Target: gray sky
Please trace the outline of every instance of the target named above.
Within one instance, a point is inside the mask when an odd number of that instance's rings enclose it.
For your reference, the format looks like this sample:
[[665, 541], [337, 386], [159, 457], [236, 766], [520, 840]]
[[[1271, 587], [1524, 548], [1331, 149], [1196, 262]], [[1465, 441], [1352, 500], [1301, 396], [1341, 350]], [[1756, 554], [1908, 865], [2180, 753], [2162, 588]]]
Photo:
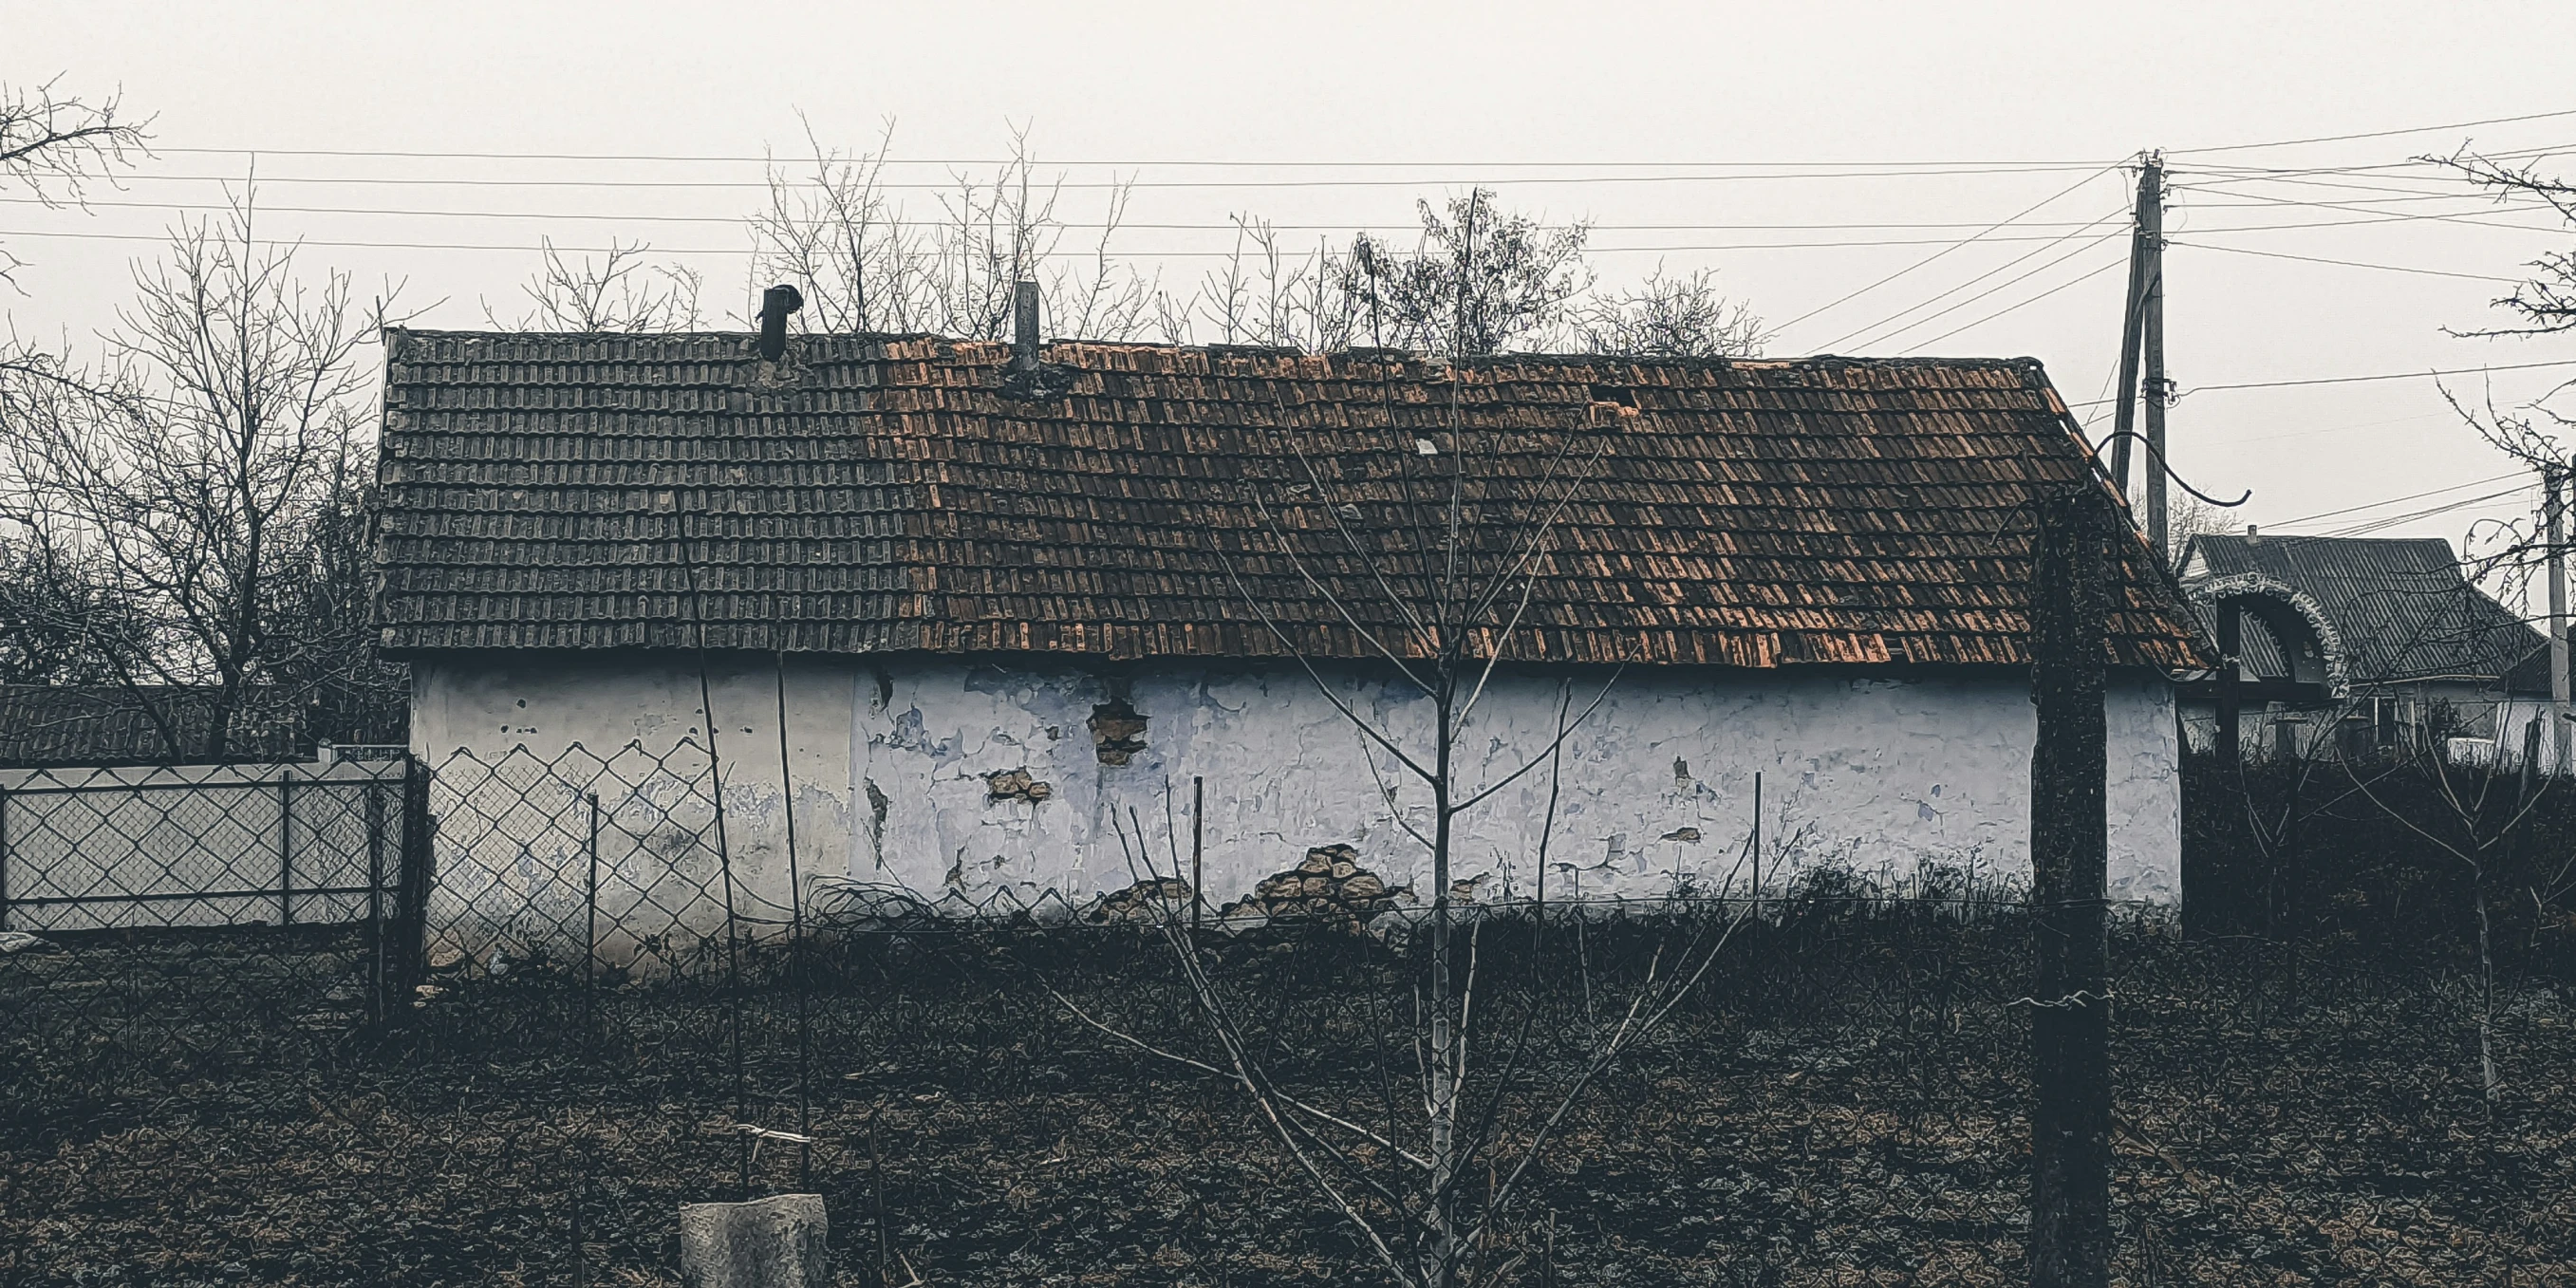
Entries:
[[[1015, 121], [1074, 184], [1136, 176], [1129, 223], [1219, 224], [1230, 212], [1335, 228], [1409, 222], [1412, 202], [1487, 182], [1519, 209], [1598, 220], [1596, 263], [1607, 280], [1706, 267], [1771, 322], [1798, 318], [2062, 191], [2020, 223], [1783, 329], [1770, 351], [2039, 356], [2070, 403], [2100, 398], [2116, 348], [2125, 239], [2117, 233], [2129, 179], [2112, 168], [2143, 148], [2170, 149], [2177, 191], [2167, 272], [2169, 365], [2180, 387], [2576, 359], [2576, 338], [2472, 342], [2442, 332], [2500, 321], [2486, 306], [2526, 260], [2576, 241], [2545, 213], [2396, 198], [2458, 190], [2421, 168], [2249, 179], [2220, 167], [2295, 170], [2389, 164], [2471, 143], [2490, 151], [2559, 148], [2558, 173], [2576, 179], [2576, 104], [2562, 56], [2576, 45], [2576, 4], [1762, 5], [667, 5], [79, 5], [0, 0], [0, 78], [91, 94], [120, 88], [163, 151], [84, 213], [0, 201], [0, 242], [31, 263], [1, 306], [21, 335], [86, 343], [127, 293], [131, 261], [180, 211], [105, 203], [214, 204], [249, 165], [257, 148], [265, 233], [306, 238], [309, 266], [405, 280], [423, 325], [479, 326], [486, 298], [506, 314], [541, 234], [569, 246], [641, 239], [688, 256], [723, 311], [748, 287], [737, 217], [757, 201], [756, 163], [395, 158], [393, 151], [745, 157], [801, 147], [800, 109], [828, 144], [864, 147], [890, 116], [908, 182], [1000, 155]], [[2439, 489], [2455, 490], [2288, 527], [2320, 533], [2503, 491], [2509, 467], [2447, 413], [2430, 379], [2189, 394], [2171, 415], [2177, 466], [2204, 489], [2256, 492], [2243, 517], [2268, 525]], [[1215, 230], [1130, 228], [1112, 247], [1186, 289], [1231, 240]], [[2391, 524], [2384, 534], [2459, 536], [2473, 517], [2529, 511], [2520, 493]], [[2540, 114], [2550, 118], [2297, 146], [2191, 151]], [[2574, 367], [2493, 376], [2499, 400], [2529, 397], [2576, 373]], [[2208, 245], [2435, 271], [2455, 277], [2300, 262], [2203, 248]], [[331, 241], [471, 244], [504, 250], [325, 246]], [[475, 179], [474, 185], [285, 182], [323, 179]], [[2041, 270], [1907, 331], [1893, 330], [2034, 269]], [[562, 186], [566, 180], [687, 182], [700, 187]], [[473, 214], [289, 213], [288, 206]], [[1096, 219], [1096, 193], [1079, 190], [1062, 209]]]

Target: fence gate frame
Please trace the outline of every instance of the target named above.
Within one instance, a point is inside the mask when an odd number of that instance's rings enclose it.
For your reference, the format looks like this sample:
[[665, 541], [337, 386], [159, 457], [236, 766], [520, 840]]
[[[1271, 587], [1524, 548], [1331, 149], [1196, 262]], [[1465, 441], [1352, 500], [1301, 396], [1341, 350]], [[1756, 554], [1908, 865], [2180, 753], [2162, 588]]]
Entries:
[[[198, 933], [289, 934], [322, 926], [364, 927], [370, 1019], [381, 1023], [409, 1013], [404, 1002], [425, 973], [424, 931], [432, 871], [426, 766], [406, 749], [381, 759], [400, 762], [397, 772], [333, 777], [330, 770], [351, 760], [222, 766], [38, 767], [0, 771], [0, 930], [71, 939]], [[101, 830], [132, 859], [147, 855], [147, 841], [108, 822], [110, 811], [163, 796], [220, 800], [211, 816], [237, 826], [226, 806], [262, 800], [278, 817], [258, 844], [271, 847], [278, 874], [274, 885], [258, 885], [219, 857], [220, 877], [193, 888], [137, 889], [156, 881], [154, 872], [106, 892], [108, 861], [89, 856], [99, 874], [90, 889], [47, 891], [50, 869], [39, 868], [27, 853], [33, 838], [49, 833], [64, 849], [54, 860], [81, 859], [80, 845]], [[274, 920], [218, 916], [213, 921], [145, 920], [65, 927], [29, 915], [45, 909], [137, 909], [169, 904], [255, 908], [264, 903], [274, 912]], [[118, 805], [91, 809], [92, 831], [68, 835], [30, 801], [62, 798], [114, 800]], [[298, 820], [298, 804], [324, 794], [356, 794], [346, 818]], [[353, 824], [357, 843], [317, 864], [311, 848], [322, 840], [325, 821]], [[306, 871], [354, 870], [356, 882], [297, 884], [299, 825], [304, 829]], [[176, 861], [161, 855], [159, 879], [175, 875]], [[353, 900], [349, 915], [333, 916], [331, 900]], [[166, 822], [176, 817], [173, 807], [150, 811]], [[310, 915], [316, 900], [323, 900], [321, 918]], [[202, 829], [187, 838], [202, 843]]]

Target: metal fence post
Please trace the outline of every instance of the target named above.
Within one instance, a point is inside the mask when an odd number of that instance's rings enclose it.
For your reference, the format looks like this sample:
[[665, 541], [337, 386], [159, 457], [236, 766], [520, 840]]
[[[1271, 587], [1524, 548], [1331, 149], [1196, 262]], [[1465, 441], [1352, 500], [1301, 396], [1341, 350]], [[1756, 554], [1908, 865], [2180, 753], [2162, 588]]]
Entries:
[[368, 864], [368, 919], [372, 949], [372, 1020], [382, 1022], [390, 1008], [383, 900], [384, 876], [383, 848], [385, 816], [382, 781], [371, 777], [363, 784], [365, 806]]
[[418, 758], [406, 753], [402, 786], [403, 796], [397, 888], [396, 933], [400, 955], [397, 962], [397, 995], [416, 982], [426, 963], [427, 906], [433, 879], [433, 828], [428, 805], [429, 768]]
[[9, 929], [9, 894], [8, 865], [10, 836], [9, 831], [9, 791], [5, 788], [0, 788], [0, 932]]
[[278, 784], [281, 818], [279, 839], [281, 928], [293, 925], [292, 884], [292, 780], [287, 771], [282, 771]]
[[588, 813], [587, 846], [587, 868], [585, 886], [586, 927], [585, 938], [584, 1034], [587, 1041], [596, 1043], [597, 939], [596, 933], [599, 854], [599, 797], [594, 792], [586, 794]]

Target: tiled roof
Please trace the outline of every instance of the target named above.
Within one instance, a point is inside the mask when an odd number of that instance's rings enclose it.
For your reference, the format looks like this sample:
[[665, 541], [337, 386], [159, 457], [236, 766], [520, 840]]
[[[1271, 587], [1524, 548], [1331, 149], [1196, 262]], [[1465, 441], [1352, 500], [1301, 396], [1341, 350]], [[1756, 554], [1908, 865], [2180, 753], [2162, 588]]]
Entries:
[[[151, 765], [200, 762], [213, 708], [211, 689], [144, 686], [138, 693], [114, 686], [0, 685], [0, 768]], [[227, 727], [227, 762], [268, 762], [305, 758], [314, 749], [304, 705], [281, 693], [258, 689], [249, 694]], [[172, 737], [180, 750], [171, 753]]]
[[[2186, 561], [2186, 579], [2253, 573], [2270, 577], [2311, 596], [2343, 640], [2346, 671], [2353, 683], [2363, 685], [2441, 678], [2491, 681], [2508, 673], [2546, 643], [2546, 636], [2465, 579], [2450, 543], [2438, 538], [2408, 539], [2212, 534], [2195, 537]], [[2286, 674], [2268, 635], [2248, 631], [2243, 644], [2246, 663], [2256, 674]]]
[[[1516, 355], [1453, 365], [1382, 352], [1313, 356], [1263, 350], [1071, 343], [1047, 346], [1049, 398], [1014, 397], [1003, 388], [1008, 345], [913, 337], [799, 337], [785, 364], [764, 368], [745, 335], [630, 336], [390, 332], [377, 625], [391, 651], [690, 647], [694, 579], [709, 647], [806, 651], [1055, 652], [1103, 657], [1280, 655], [1264, 613], [1312, 656], [1372, 656], [1282, 551], [1285, 539], [1373, 630], [1396, 612], [1334, 529], [1345, 526], [1402, 574], [1428, 545], [1408, 496], [1436, 505], [1462, 447], [1469, 497], [1491, 520], [1579, 477], [1513, 657], [1584, 662], [1988, 664], [2024, 663], [2029, 496], [2088, 477], [2089, 461], [2036, 361], [1822, 359], [1724, 364]], [[2199, 663], [2194, 625], [2140, 544], [2128, 557], [2115, 660], [2167, 667]]]

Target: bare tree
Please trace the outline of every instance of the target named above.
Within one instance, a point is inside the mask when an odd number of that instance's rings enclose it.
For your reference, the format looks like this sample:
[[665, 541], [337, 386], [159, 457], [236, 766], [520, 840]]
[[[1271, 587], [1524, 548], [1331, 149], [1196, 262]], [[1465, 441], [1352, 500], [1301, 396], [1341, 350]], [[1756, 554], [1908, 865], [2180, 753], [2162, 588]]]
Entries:
[[[2576, 329], [2576, 252], [2553, 251], [2530, 263], [2531, 277], [2511, 294], [2494, 301], [2494, 306], [2518, 317], [2519, 325], [2463, 331], [2458, 334], [2486, 337], [2549, 335]], [[2576, 184], [2541, 174], [2533, 163], [2513, 164], [2497, 161], [2464, 149], [2450, 156], [2421, 158], [2455, 170], [2502, 201], [2517, 198], [2535, 199], [2550, 206], [2572, 225], [2576, 225]]]
[[[0, 182], [18, 186], [43, 205], [78, 204], [88, 183], [106, 180], [138, 154], [147, 154], [147, 121], [136, 122], [121, 115], [121, 100], [115, 96], [95, 101], [61, 93], [51, 80], [29, 87], [0, 83]], [[6, 281], [21, 262], [0, 247], [0, 281]]]
[[1458, 356], [1485, 356], [1553, 333], [1564, 323], [1566, 306], [1590, 286], [1594, 277], [1583, 258], [1590, 227], [1583, 222], [1551, 227], [1528, 215], [1498, 211], [1492, 190], [1478, 188], [1447, 201], [1445, 214], [1426, 201], [1417, 204], [1422, 226], [1416, 249], [1402, 253], [1362, 234], [1339, 263], [1340, 285], [1382, 344]]
[[163, 262], [137, 269], [137, 299], [107, 338], [112, 365], [94, 378], [105, 397], [59, 393], [23, 404], [33, 412], [11, 427], [9, 469], [0, 478], [0, 520], [18, 541], [56, 552], [80, 568], [91, 594], [142, 625], [137, 637], [63, 622], [102, 650], [105, 667], [142, 702], [154, 686], [193, 686], [212, 696], [203, 729], [171, 754], [221, 760], [227, 752], [231, 721], [254, 686], [311, 685], [317, 674], [350, 671], [353, 638], [351, 524], [361, 524], [372, 461], [370, 402], [374, 371], [360, 356], [384, 318], [383, 301], [362, 305], [340, 272], [309, 285], [297, 272], [293, 248], [262, 247], [247, 194], [226, 219], [178, 226]]
[[[1363, 1094], [1291, 1087], [1187, 917], [1168, 915], [1160, 927], [1216, 1051], [1205, 1060], [1165, 1050], [1091, 1020], [1130, 1045], [1232, 1081], [1314, 1191], [1396, 1283], [1427, 1288], [1510, 1280], [1524, 1260], [1495, 1252], [1535, 1167], [1588, 1088], [1661, 1025], [1708, 970], [1742, 916], [1685, 915], [1621, 1008], [1587, 1019], [1568, 1076], [1534, 1102], [1527, 1099], [1533, 1003], [1513, 1031], [1479, 1000], [1482, 922], [1461, 922], [1455, 866], [1465, 820], [1523, 778], [1545, 771], [1550, 787], [1529, 867], [1541, 874], [1533, 924], [1545, 934], [1545, 881], [1565, 747], [1610, 694], [1617, 672], [1587, 694], [1560, 687], [1552, 737], [1493, 766], [1472, 763], [1492, 749], [1498, 726], [1479, 725], [1479, 712], [1526, 633], [1549, 617], [1558, 543], [1617, 436], [1597, 418], [1638, 413], [1601, 404], [1555, 430], [1469, 429], [1452, 399], [1445, 428], [1426, 432], [1387, 407], [1383, 444], [1360, 458], [1315, 459], [1298, 450], [1286, 477], [1247, 482], [1243, 502], [1260, 520], [1253, 548], [1220, 551], [1243, 602], [1349, 726], [1401, 829], [1422, 849], [1431, 897], [1415, 931], [1425, 949], [1407, 999], [1374, 1010], [1392, 1049], [1416, 1052], [1419, 1097]], [[1361, 698], [1299, 647], [1303, 627], [1326, 622], [1360, 642], [1397, 702]], [[1319, 621], [1286, 623], [1245, 586], [1236, 559], [1295, 570]], [[1476, 302], [1450, 299], [1457, 314], [1438, 333], [1458, 346], [1485, 344], [1511, 327], [1473, 317]], [[1140, 881], [1167, 890], [1180, 873], [1163, 871], [1131, 810], [1128, 855]], [[1411, 704], [1429, 731], [1406, 734], [1388, 712]], [[1362, 499], [1394, 517], [1382, 525], [1363, 524]], [[1453, 364], [1451, 381], [1474, 378]], [[1420, 335], [1420, 318], [1398, 323]]]
[[598, 259], [586, 254], [577, 260], [567, 258], [548, 238], [541, 243], [542, 267], [520, 288], [532, 305], [514, 324], [502, 321], [487, 302], [484, 315], [495, 329], [595, 333], [677, 333], [699, 328], [701, 275], [681, 265], [652, 263], [648, 244], [619, 245], [614, 239]]
[[[1210, 338], [1220, 343], [1242, 343], [1325, 353], [1349, 348], [1360, 322], [1358, 301], [1347, 289], [1349, 256], [1322, 242], [1309, 252], [1289, 251], [1271, 222], [1241, 213], [1232, 217], [1236, 232], [1235, 246], [1223, 267], [1204, 275], [1194, 310], [1212, 332]], [[1191, 329], [1185, 321], [1172, 338], [1186, 339]]]
[[1060, 334], [1108, 340], [1134, 339], [1155, 327], [1163, 300], [1154, 282], [1120, 261], [1111, 250], [1130, 195], [1126, 184], [1112, 183], [1078, 247], [1068, 243], [1077, 226], [1058, 210], [1065, 194], [1063, 175], [1043, 176], [1025, 130], [1013, 130], [1009, 158], [986, 177], [955, 171], [922, 211], [895, 197], [884, 176], [891, 159], [893, 128], [889, 122], [871, 150], [846, 152], [828, 147], [807, 130], [808, 160], [800, 172], [771, 165], [768, 205], [753, 217], [755, 278], [796, 284], [807, 300], [795, 323], [807, 331], [829, 333], [928, 331], [976, 339], [1001, 339], [1009, 333], [1016, 282], [1039, 281], [1048, 320]]
[[1573, 310], [1571, 319], [1578, 345], [1587, 353], [1650, 358], [1726, 358], [1759, 356], [1764, 335], [1761, 322], [1744, 302], [1727, 297], [1718, 290], [1713, 270], [1700, 270], [1677, 277], [1665, 276], [1660, 266], [1634, 289], [1596, 294]]

